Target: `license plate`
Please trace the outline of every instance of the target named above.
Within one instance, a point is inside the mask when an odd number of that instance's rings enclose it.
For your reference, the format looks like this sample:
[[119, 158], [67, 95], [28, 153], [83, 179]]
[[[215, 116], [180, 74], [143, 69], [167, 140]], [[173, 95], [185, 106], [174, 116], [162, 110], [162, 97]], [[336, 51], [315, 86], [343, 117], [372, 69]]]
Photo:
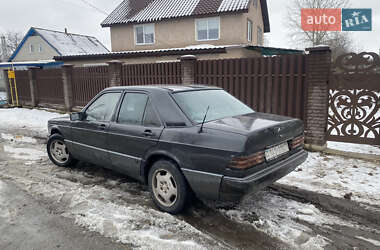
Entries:
[[289, 147], [287, 142], [281, 144], [265, 150], [265, 157], [267, 161], [269, 161], [275, 159], [284, 154], [288, 152], [289, 152]]

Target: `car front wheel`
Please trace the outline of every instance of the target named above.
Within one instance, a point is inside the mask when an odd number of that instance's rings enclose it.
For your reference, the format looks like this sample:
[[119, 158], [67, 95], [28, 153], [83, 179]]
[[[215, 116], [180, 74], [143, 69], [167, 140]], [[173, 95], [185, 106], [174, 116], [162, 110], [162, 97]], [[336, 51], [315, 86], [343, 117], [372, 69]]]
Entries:
[[47, 144], [47, 149], [48, 155], [51, 161], [56, 165], [62, 167], [67, 167], [75, 164], [76, 162], [74, 158], [71, 155], [67, 148], [62, 135], [58, 134], [52, 134], [54, 135], [50, 136]]
[[156, 161], [149, 172], [149, 187], [152, 198], [154, 202], [161, 210], [172, 214], [176, 214], [180, 212], [184, 209], [187, 200], [188, 194], [188, 187], [186, 181], [184, 177], [175, 164], [170, 161], [164, 160]]

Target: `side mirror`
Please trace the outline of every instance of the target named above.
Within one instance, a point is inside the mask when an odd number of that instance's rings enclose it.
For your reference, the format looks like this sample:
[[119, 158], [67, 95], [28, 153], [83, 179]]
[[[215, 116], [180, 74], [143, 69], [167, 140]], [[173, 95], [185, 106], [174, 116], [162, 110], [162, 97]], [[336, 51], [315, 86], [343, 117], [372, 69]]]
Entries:
[[70, 120], [73, 121], [80, 121], [84, 120], [85, 115], [84, 114], [83, 112], [76, 112], [78, 113], [74, 113], [70, 114]]

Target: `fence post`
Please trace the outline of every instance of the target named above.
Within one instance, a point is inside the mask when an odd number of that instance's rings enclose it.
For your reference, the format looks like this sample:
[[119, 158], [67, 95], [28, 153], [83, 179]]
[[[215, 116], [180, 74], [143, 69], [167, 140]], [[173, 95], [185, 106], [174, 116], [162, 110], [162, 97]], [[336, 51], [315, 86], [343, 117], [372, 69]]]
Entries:
[[39, 101], [37, 84], [36, 77], [36, 73], [39, 68], [35, 67], [30, 67], [28, 71], [29, 78], [29, 82], [31, 98], [31, 103], [32, 107], [36, 107], [38, 105]]
[[181, 64], [182, 84], [187, 85], [191, 85], [195, 83], [195, 71], [196, 63], [197, 59], [196, 56], [190, 55], [187, 55], [180, 57]]
[[62, 72], [63, 86], [63, 90], [65, 106], [66, 111], [71, 112], [74, 105], [73, 100], [72, 76], [73, 72], [73, 65], [67, 64], [62, 66]]
[[306, 145], [309, 149], [318, 151], [326, 149], [327, 135], [328, 109], [329, 105], [328, 94], [329, 96], [329, 87], [328, 85], [331, 68], [331, 52], [330, 48], [326, 46], [327, 47], [315, 47], [306, 49], [309, 53], [306, 58], [307, 86], [306, 114], [305, 121], [305, 135]]
[[117, 86], [121, 86], [122, 84], [122, 70], [123, 62], [116, 60], [111, 61], [107, 62], [109, 67], [109, 86], [112, 87]]

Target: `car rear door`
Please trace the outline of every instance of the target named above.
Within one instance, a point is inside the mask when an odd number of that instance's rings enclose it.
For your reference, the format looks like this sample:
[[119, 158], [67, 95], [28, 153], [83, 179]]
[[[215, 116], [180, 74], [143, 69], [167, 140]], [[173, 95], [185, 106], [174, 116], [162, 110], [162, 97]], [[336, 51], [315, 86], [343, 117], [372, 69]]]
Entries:
[[84, 120], [80, 121], [72, 121], [72, 144], [74, 149], [72, 153], [75, 158], [98, 165], [106, 167], [111, 165], [107, 149], [106, 141], [107, 139], [107, 131], [116, 108], [121, 96], [121, 91], [116, 92], [106, 92], [95, 99], [84, 111]]
[[135, 178], [139, 178], [141, 162], [145, 152], [157, 144], [163, 129], [162, 124], [156, 111], [151, 102], [147, 93], [137, 92], [126, 92], [120, 105], [118, 115], [116, 120], [110, 124], [107, 142], [112, 165], [114, 169]]

